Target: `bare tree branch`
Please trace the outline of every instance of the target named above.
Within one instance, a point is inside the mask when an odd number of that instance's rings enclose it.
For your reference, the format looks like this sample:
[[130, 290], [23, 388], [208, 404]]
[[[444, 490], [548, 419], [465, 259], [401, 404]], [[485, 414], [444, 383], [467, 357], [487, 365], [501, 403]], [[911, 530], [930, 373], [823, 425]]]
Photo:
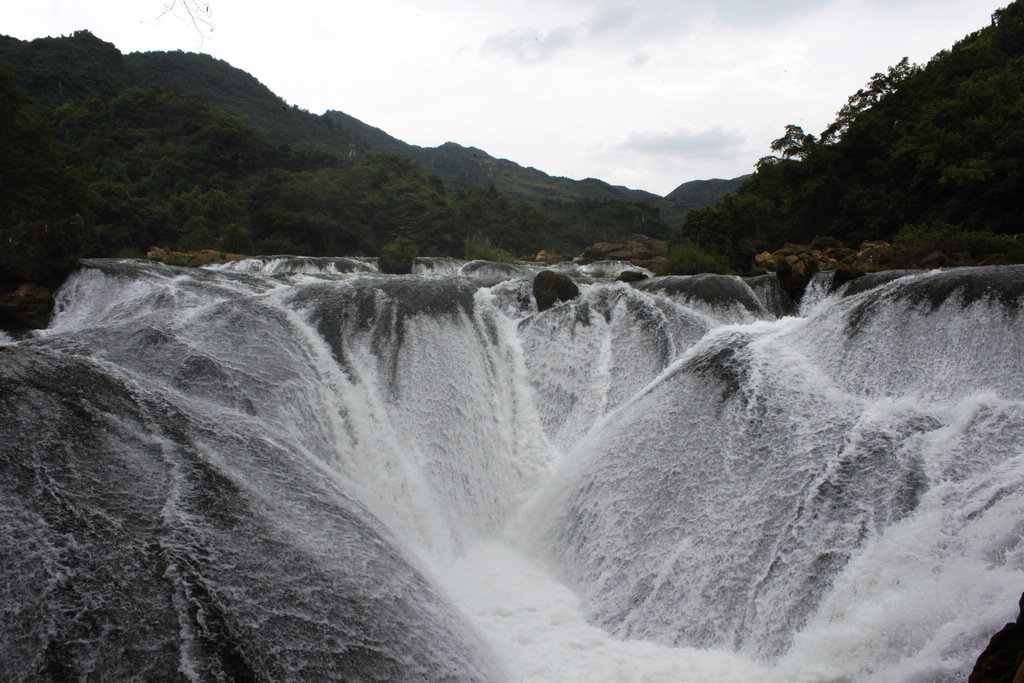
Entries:
[[179, 17], [179, 11], [184, 12], [188, 19], [199, 33], [210, 32], [215, 28], [210, 11], [210, 3], [206, 0], [165, 0], [164, 9], [160, 16], [171, 14]]

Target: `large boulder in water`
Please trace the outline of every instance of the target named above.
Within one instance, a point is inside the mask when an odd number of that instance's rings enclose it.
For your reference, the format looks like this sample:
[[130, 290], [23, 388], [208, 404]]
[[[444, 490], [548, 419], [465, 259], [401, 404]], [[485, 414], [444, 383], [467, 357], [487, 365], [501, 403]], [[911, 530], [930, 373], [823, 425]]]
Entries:
[[544, 270], [536, 275], [533, 282], [533, 293], [537, 303], [538, 311], [544, 311], [552, 307], [556, 302], [572, 300], [579, 295], [578, 287], [567, 275], [548, 270]]

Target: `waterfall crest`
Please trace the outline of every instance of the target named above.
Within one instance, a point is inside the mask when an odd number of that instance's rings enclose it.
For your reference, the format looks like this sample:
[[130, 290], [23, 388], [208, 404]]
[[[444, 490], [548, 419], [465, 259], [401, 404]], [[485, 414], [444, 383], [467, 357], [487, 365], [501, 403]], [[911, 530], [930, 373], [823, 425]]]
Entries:
[[420, 258], [413, 276], [382, 275], [368, 260], [279, 257], [193, 270], [139, 261], [88, 260], [61, 290], [52, 327], [29, 340], [0, 339], [0, 522], [17, 551], [0, 560], [4, 600], [0, 650], [14, 678], [157, 676], [175, 672], [186, 678], [457, 680], [600, 680], [618, 675], [686, 680], [945, 680], [965, 676], [989, 635], [1010, 618], [1024, 583], [1024, 316], [1024, 268], [1012, 266], [870, 276], [833, 288], [827, 280], [813, 282], [798, 317], [773, 278], [655, 278], [631, 285], [567, 267], [580, 284], [580, 296], [539, 313], [530, 294], [535, 266]]

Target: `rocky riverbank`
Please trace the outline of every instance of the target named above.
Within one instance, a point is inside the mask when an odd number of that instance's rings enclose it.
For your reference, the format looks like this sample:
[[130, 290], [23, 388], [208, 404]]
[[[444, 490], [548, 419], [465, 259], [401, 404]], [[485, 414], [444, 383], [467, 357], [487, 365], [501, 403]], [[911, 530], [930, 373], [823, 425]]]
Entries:
[[788, 244], [773, 252], [763, 252], [754, 257], [753, 272], [775, 272], [787, 293], [797, 301], [810, 279], [819, 271], [836, 271], [833, 287], [870, 272], [898, 269], [915, 269], [920, 270], [981, 265], [1004, 265], [1008, 262], [1002, 254], [996, 254], [980, 261], [973, 259], [969, 253], [940, 248], [922, 249], [911, 249], [883, 241], [866, 241], [856, 248], [849, 247], [832, 238], [817, 238], [808, 245]]

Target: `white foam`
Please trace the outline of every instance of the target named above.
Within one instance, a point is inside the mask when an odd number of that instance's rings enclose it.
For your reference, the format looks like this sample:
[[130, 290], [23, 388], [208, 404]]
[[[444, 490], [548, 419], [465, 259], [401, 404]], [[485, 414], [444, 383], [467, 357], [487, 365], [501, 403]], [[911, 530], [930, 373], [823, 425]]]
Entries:
[[632, 682], [669, 683], [695, 683], [763, 680], [770, 673], [765, 666], [735, 653], [716, 649], [672, 648], [640, 640], [624, 641], [614, 639], [602, 630], [587, 623], [578, 596], [536, 561], [532, 561], [504, 542], [489, 540], [476, 542], [466, 554], [438, 573], [448, 593], [476, 626], [491, 647], [510, 681], [537, 682], [587, 681], [593, 683]]

